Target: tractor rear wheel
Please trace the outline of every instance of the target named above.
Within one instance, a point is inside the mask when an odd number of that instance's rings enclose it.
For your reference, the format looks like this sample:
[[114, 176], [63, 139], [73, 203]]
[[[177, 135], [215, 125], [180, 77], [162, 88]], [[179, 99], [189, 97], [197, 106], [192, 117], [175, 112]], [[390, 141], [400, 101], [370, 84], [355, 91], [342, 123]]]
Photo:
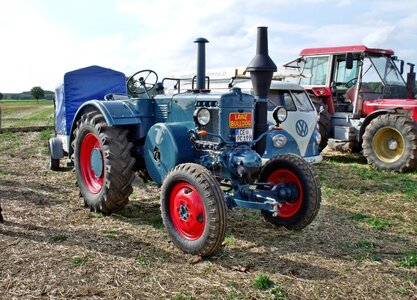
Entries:
[[177, 166], [168, 173], [162, 185], [161, 198], [161, 210], [163, 221], [167, 229], [169, 235], [175, 245], [185, 252], [202, 256], [209, 256], [220, 247], [224, 239], [227, 221], [226, 208], [226, 204], [223, 193], [218, 183], [213, 175], [205, 168], [199, 165], [191, 163], [185, 163]]
[[275, 217], [272, 212], [262, 210], [262, 214], [266, 221], [280, 227], [282, 226], [291, 230], [300, 230], [304, 228], [312, 222], [316, 216], [319, 210], [321, 201], [321, 194], [320, 183], [318, 177], [312, 169], [310, 165], [301, 158], [291, 154], [284, 154], [270, 159], [265, 165], [261, 171], [260, 175], [259, 182], [269, 182], [277, 185], [281, 183], [292, 183], [297, 187], [298, 197], [293, 201], [284, 203]]
[[[314, 95], [309, 94], [312, 101], [316, 109], [316, 110], [319, 114], [318, 126], [321, 137], [320, 148], [320, 152], [326, 147], [331, 133], [331, 114], [328, 110], [328, 109], [327, 105], [323, 103], [322, 99]], [[323, 111], [319, 112], [322, 107]]]
[[405, 172], [417, 168], [417, 125], [413, 120], [403, 115], [393, 114], [385, 114], [379, 116], [372, 120], [365, 130], [363, 137], [363, 153], [369, 163], [377, 169], [384, 169], [399, 172]]
[[77, 128], [74, 132], [75, 138], [73, 142], [75, 170], [78, 185], [85, 202], [85, 205], [93, 211], [99, 211], [105, 214], [110, 214], [123, 208], [128, 202], [128, 198], [133, 190], [131, 184], [135, 177], [132, 168], [135, 162], [130, 153], [130, 151], [133, 145], [126, 138], [128, 131], [117, 127], [109, 127], [101, 113], [94, 111], [83, 115], [77, 124]]

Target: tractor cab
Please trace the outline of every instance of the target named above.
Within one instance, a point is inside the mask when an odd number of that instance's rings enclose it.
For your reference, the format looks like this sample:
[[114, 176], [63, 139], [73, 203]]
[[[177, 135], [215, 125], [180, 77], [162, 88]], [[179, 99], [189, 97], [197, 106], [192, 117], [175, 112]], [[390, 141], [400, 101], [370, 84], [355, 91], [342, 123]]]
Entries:
[[[412, 81], [410, 86], [405, 82], [402, 76], [404, 62], [397, 59], [392, 50], [376, 49], [360, 45], [352, 46], [304, 49], [300, 52], [301, 57], [285, 65], [288, 68], [298, 68], [302, 75], [299, 82], [317, 96], [327, 96], [327, 104], [331, 113], [338, 112], [349, 112], [357, 116], [365, 116], [373, 111], [374, 102], [367, 103], [368, 100], [389, 99], [399, 99], [414, 98], [414, 92], [407, 92], [407, 90], [413, 90]], [[413, 73], [413, 65], [411, 65], [409, 73]]]
[[300, 72], [298, 81], [307, 91], [320, 112], [319, 128], [322, 139], [320, 145], [322, 149], [327, 146], [336, 150], [349, 151], [362, 151], [368, 162], [377, 168], [403, 172], [414, 169], [417, 165], [417, 153], [415, 143], [417, 132], [417, 102], [415, 98], [415, 78], [414, 65], [409, 63], [410, 68], [405, 82], [402, 76], [404, 68], [404, 61], [398, 60], [393, 50], [370, 48], [362, 45], [305, 49], [300, 52], [300, 57], [283, 66], [296, 69]]

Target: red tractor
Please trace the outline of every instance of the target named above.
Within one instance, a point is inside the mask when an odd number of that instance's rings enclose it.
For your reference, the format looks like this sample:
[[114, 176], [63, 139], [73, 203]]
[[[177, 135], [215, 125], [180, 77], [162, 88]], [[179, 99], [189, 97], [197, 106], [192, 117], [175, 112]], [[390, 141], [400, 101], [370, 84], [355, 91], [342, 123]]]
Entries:
[[357, 46], [349, 46], [305, 49], [301, 51], [299, 58], [283, 66], [289, 68], [297, 68], [301, 73], [299, 83], [308, 91], [320, 114], [319, 126], [322, 138], [321, 147], [328, 145], [339, 150], [359, 151], [363, 148], [363, 154], [369, 163], [376, 168], [402, 172], [409, 171], [417, 167], [417, 102], [415, 98], [415, 81], [414, 64], [407, 63], [410, 67], [406, 83], [402, 76], [405, 62], [397, 59], [392, 50], [369, 48], [362, 45]]

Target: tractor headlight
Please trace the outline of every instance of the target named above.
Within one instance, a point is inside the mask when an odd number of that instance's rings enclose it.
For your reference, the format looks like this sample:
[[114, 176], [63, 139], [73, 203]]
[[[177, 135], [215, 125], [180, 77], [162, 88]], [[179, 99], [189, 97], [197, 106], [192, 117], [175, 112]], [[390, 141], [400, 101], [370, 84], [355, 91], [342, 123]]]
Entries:
[[273, 117], [276, 123], [279, 124], [285, 121], [287, 117], [287, 112], [286, 108], [282, 106], [277, 106], [273, 111]]
[[210, 119], [210, 112], [208, 109], [204, 108], [200, 108], [194, 111], [194, 120], [198, 125], [203, 126], [207, 125], [209, 123]]
[[280, 148], [284, 147], [287, 143], [287, 137], [281, 134], [277, 134], [272, 138], [273, 144], [275, 147]]

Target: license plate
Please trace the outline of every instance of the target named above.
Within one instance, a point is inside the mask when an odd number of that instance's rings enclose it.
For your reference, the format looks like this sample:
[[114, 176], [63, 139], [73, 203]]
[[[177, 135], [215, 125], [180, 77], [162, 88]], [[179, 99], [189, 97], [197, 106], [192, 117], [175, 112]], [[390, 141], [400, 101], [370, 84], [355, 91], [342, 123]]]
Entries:
[[237, 129], [235, 130], [236, 142], [246, 142], [251, 141], [253, 140], [253, 136], [252, 129]]
[[252, 127], [252, 113], [230, 113], [229, 118], [229, 127], [232, 128], [248, 128]]

